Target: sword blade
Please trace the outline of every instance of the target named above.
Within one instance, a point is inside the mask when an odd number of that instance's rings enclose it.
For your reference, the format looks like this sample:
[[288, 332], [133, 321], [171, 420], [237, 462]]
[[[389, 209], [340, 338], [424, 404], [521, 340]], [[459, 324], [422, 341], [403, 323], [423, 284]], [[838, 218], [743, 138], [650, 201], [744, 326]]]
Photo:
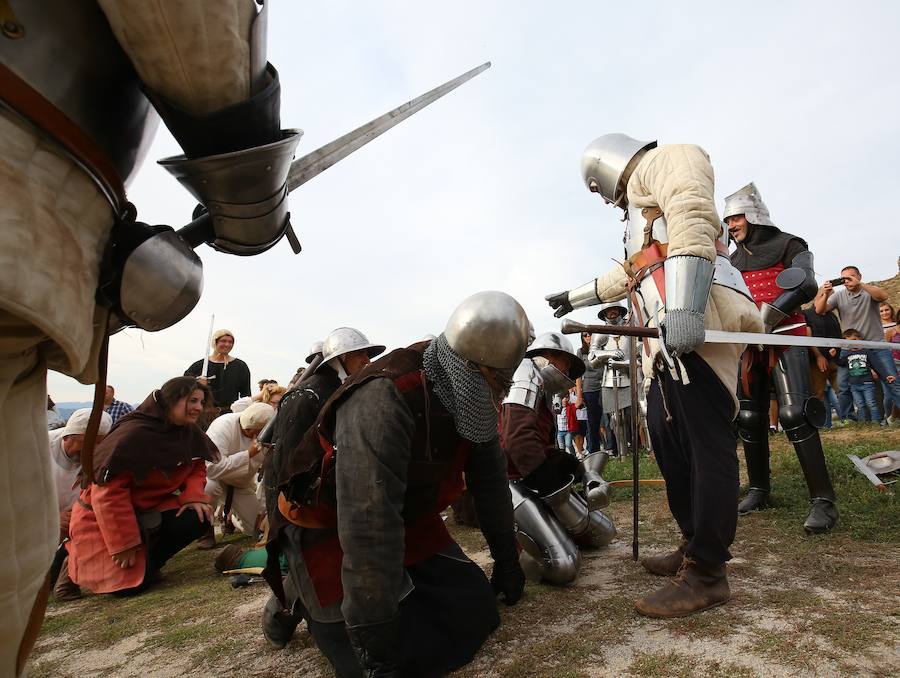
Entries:
[[289, 192], [294, 190], [393, 127], [490, 67], [491, 63], [487, 62], [384, 114], [293, 162], [289, 171], [287, 183]]
[[816, 347], [858, 349], [896, 349], [896, 345], [889, 342], [844, 339], [756, 333], [707, 330], [705, 334], [705, 341], [711, 343], [732, 343], [754, 345], [787, 346]]
[[[890, 342], [878, 341], [856, 340], [761, 333], [723, 331], [719, 330], [705, 330], [705, 341], [709, 343], [813, 347], [859, 349], [896, 349], [897, 345]], [[586, 325], [567, 319], [562, 322], [561, 331], [565, 334], [585, 332], [618, 336], [628, 336], [658, 338], [660, 329], [653, 327], [645, 327], [598, 325]]]

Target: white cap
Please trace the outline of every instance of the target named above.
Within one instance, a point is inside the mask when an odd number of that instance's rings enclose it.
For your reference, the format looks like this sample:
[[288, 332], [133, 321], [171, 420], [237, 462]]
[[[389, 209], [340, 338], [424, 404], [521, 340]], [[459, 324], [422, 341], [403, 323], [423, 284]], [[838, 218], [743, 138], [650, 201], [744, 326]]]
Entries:
[[243, 429], [251, 430], [263, 428], [275, 414], [275, 410], [271, 405], [264, 403], [254, 403], [241, 412], [240, 418], [240, 424]]
[[[86, 431], [92, 410], [91, 408], [83, 408], [77, 410], [71, 414], [63, 430], [63, 437], [70, 435], [83, 435]], [[98, 435], [104, 435], [108, 434], [112, 426], [112, 420], [110, 415], [104, 411], [101, 416]]]

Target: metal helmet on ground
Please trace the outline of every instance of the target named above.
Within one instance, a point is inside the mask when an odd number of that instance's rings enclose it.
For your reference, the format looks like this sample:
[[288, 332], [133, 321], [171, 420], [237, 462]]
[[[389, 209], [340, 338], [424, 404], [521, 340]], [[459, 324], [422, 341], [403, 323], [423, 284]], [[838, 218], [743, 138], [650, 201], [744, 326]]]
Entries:
[[323, 350], [323, 341], [315, 341], [310, 347], [309, 352], [305, 359], [306, 364], [311, 364], [317, 354], [322, 354]]
[[354, 328], [346, 327], [341, 327], [331, 331], [322, 344], [323, 364], [333, 359], [352, 352], [367, 349], [370, 359], [384, 352], [386, 346], [372, 344], [363, 333]]
[[[615, 301], [602, 304], [598, 307], [597, 318], [609, 324], [616, 325], [623, 324], [627, 315], [628, 311], [627, 307], [620, 301]], [[606, 311], [613, 308], [619, 309], [619, 318], [615, 321], [611, 321], [606, 318]]]
[[569, 339], [559, 332], [547, 332], [538, 336], [525, 352], [526, 357], [533, 358], [544, 352], [551, 352], [565, 355], [569, 357], [571, 366], [567, 375], [572, 381], [583, 375], [586, 368], [584, 362], [576, 353]]
[[736, 192], [726, 197], [723, 218], [726, 222], [729, 217], [743, 214], [748, 222], [752, 224], [776, 227], [771, 219], [769, 211], [762, 198], [755, 184], [751, 182]]
[[464, 359], [487, 367], [510, 370], [517, 367], [523, 356], [528, 340], [529, 321], [523, 307], [510, 295], [497, 291], [483, 291], [468, 297], [451, 314], [444, 331], [449, 346]]
[[626, 187], [632, 171], [643, 155], [643, 152], [656, 146], [656, 141], [641, 141], [620, 133], [602, 135], [590, 143], [584, 151], [581, 163], [582, 175], [587, 187], [591, 192], [600, 193], [607, 201], [619, 205], [624, 205]]

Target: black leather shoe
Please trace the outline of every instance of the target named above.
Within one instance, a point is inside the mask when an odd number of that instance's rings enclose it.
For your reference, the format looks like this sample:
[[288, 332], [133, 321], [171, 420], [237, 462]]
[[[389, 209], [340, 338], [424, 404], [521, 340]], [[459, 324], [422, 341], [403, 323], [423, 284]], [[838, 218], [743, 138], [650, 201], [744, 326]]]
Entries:
[[824, 533], [832, 529], [836, 524], [838, 517], [838, 511], [835, 503], [828, 499], [818, 497], [811, 499], [811, 508], [807, 518], [804, 524], [804, 528], [807, 533], [814, 534]]
[[765, 490], [751, 487], [745, 497], [738, 505], [738, 515], [746, 515], [753, 511], [761, 510], [768, 507], [769, 492]]

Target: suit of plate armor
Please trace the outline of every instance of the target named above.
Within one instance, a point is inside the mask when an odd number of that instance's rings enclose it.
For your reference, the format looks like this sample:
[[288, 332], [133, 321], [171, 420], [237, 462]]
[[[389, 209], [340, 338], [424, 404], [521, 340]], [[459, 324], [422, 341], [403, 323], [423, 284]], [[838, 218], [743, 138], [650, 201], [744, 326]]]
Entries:
[[[794, 446], [811, 498], [811, 509], [803, 527], [809, 532], [823, 532], [833, 528], [837, 519], [836, 497], [828, 472], [818, 430], [826, 422], [823, 403], [811, 395], [808, 350], [801, 347], [782, 349], [749, 347], [742, 357], [742, 377], [738, 385], [740, 404], [738, 431], [743, 444], [749, 480], [749, 491], [739, 506], [739, 513], [744, 514], [767, 506], [770, 489], [768, 417], [770, 384], [774, 385], [779, 408], [779, 420], [788, 438]], [[802, 239], [781, 231], [775, 226], [757, 188], [751, 183], [726, 198], [723, 218], [727, 221], [733, 216], [744, 215], [748, 223], [746, 235], [732, 256], [732, 260], [747, 282], [759, 306], [768, 331], [784, 331], [805, 336], [807, 329], [799, 307], [814, 298], [818, 288], [814, 275], [812, 254]]]
[[[630, 343], [626, 338], [603, 334], [597, 334], [592, 337], [589, 355], [589, 361], [592, 367], [603, 367], [602, 386], [602, 411], [610, 417], [610, 433], [607, 443], [607, 449], [614, 450], [619, 454], [627, 454], [631, 434], [630, 420], [631, 412], [631, 391], [630, 370], [631, 352]], [[609, 325], [627, 324], [626, 309], [620, 302], [610, 302], [599, 307], [598, 318]], [[620, 313], [619, 317], [613, 321], [606, 319], [605, 311], [609, 308], [616, 308]]]
[[[558, 333], [548, 333], [537, 338], [514, 374], [510, 391], [501, 408], [501, 443], [509, 459], [511, 480], [510, 485], [518, 540], [523, 549], [521, 558], [523, 569], [533, 577], [557, 584], [568, 584], [576, 579], [580, 566], [580, 547], [599, 547], [607, 545], [616, 534], [611, 518], [599, 510], [609, 503], [609, 486], [601, 476], [608, 457], [605, 452], [594, 452], [579, 463], [572, 456], [556, 449], [550, 402], [555, 394], [566, 391], [575, 382], [540, 357], [540, 351], [555, 351], [575, 355], [568, 340]], [[518, 442], [543, 437], [539, 459], [531, 456]], [[568, 375], [577, 377], [584, 369], [582, 360], [575, 358], [576, 372]], [[584, 496], [573, 488], [576, 479], [584, 482]]]

